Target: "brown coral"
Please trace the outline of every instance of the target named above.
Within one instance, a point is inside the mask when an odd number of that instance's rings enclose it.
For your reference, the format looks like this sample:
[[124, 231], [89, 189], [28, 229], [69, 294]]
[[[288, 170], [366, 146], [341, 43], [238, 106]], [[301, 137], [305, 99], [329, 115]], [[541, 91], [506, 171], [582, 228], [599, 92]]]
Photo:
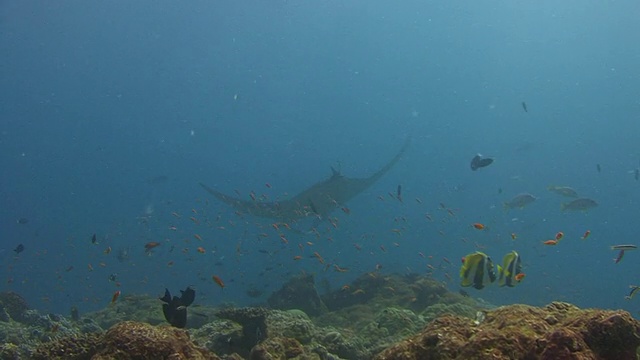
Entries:
[[115, 325], [107, 331], [100, 344], [101, 348], [91, 360], [124, 359], [169, 359], [173, 360], [184, 359], [220, 359], [205, 349], [198, 348], [190, 341], [187, 331], [167, 326], [159, 326], [155, 327], [148, 324], [127, 321]]
[[71, 336], [60, 338], [50, 342], [40, 344], [31, 355], [31, 359], [38, 360], [53, 360], [57, 359], [80, 360], [89, 360], [97, 350], [101, 335], [96, 333], [92, 333], [90, 334], [83, 334], [79, 336]]
[[636, 348], [640, 345], [640, 323], [624, 311], [582, 310], [569, 304], [561, 303], [553, 303], [543, 309], [522, 305], [505, 306], [487, 313], [485, 321], [477, 325], [469, 319], [448, 315], [438, 318], [429, 324], [420, 334], [393, 346], [380, 353], [376, 359], [547, 359], [635, 359]]

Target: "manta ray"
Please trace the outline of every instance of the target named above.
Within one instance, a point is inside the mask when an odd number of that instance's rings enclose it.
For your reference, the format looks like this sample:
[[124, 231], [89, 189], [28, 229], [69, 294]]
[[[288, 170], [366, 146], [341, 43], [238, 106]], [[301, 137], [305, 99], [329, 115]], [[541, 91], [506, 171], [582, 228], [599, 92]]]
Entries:
[[317, 183], [290, 199], [272, 202], [254, 201], [243, 200], [220, 192], [209, 187], [203, 183], [199, 183], [205, 190], [221, 201], [233, 207], [238, 211], [260, 217], [274, 219], [284, 222], [295, 221], [310, 216], [324, 218], [337, 208], [341, 207], [351, 199], [371, 186], [394, 167], [408, 147], [410, 141], [408, 138], [399, 153], [378, 171], [366, 178], [348, 178], [332, 167], [332, 175], [327, 179]]

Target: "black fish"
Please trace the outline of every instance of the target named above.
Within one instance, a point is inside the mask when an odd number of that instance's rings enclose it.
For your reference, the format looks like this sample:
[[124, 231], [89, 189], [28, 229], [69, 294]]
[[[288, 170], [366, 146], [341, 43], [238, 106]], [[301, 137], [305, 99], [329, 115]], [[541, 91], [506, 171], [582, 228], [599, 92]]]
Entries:
[[493, 163], [494, 160], [491, 158], [483, 158], [481, 154], [476, 154], [471, 161], [470, 166], [473, 172], [480, 168], [488, 166]]
[[94, 233], [91, 239], [92, 244], [98, 244], [96, 234]]
[[602, 169], [601, 170], [601, 166], [600, 164], [596, 164], [596, 168], [598, 172], [599, 173], [600, 173]]
[[397, 188], [397, 198], [401, 203], [402, 201], [402, 189], [401, 185], [398, 185]]
[[634, 172], [634, 177], [636, 181], [639, 181], [640, 179], [640, 169], [636, 168]]
[[377, 172], [366, 178], [349, 178], [332, 168], [332, 175], [329, 179], [319, 182], [290, 199], [276, 202], [263, 202], [247, 201], [224, 194], [201, 183], [200, 184], [205, 190], [221, 201], [244, 213], [248, 213], [260, 217], [278, 219], [284, 222], [289, 222], [309, 216], [318, 216], [324, 218], [338, 207], [343, 206], [351, 199], [371, 186], [394, 167], [408, 148], [410, 141], [408, 138], [404, 145], [397, 155]]
[[165, 319], [174, 327], [183, 328], [186, 326], [187, 318], [187, 307], [192, 304], [195, 299], [195, 290], [189, 286], [185, 290], [181, 290], [182, 297], [175, 296], [171, 297], [169, 290], [165, 288], [165, 293], [163, 297], [159, 298], [164, 304], [162, 306]]
[[25, 250], [23, 249], [25, 249], [23, 244], [19, 244], [13, 251], [15, 251], [17, 255], [18, 254], [19, 254]]
[[525, 102], [523, 100], [522, 105], [522, 106], [525, 112], [528, 112], [527, 106]]

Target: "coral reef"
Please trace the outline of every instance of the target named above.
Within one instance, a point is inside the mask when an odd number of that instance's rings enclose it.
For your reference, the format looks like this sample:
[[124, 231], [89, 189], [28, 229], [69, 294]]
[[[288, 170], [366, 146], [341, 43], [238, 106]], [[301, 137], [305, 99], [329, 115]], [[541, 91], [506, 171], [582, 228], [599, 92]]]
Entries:
[[10, 319], [15, 321], [22, 322], [24, 312], [28, 310], [29, 308], [25, 299], [17, 293], [9, 291], [10, 292], [0, 292], [0, 321], [10, 321]]
[[315, 285], [314, 276], [304, 274], [294, 277], [284, 284], [282, 288], [272, 294], [267, 301], [270, 307], [283, 310], [290, 309], [299, 309], [311, 316], [316, 316], [326, 312], [328, 310], [317, 292]]
[[378, 355], [375, 359], [519, 359], [635, 359], [636, 349], [640, 344], [640, 322], [632, 318], [629, 313], [621, 311], [589, 310], [582, 310], [570, 304], [555, 302], [543, 308], [539, 308], [523, 305], [512, 305], [486, 311], [484, 317], [475, 322], [469, 319], [453, 315], [445, 315], [434, 320], [419, 334], [388, 348]]
[[76, 336], [67, 336], [53, 341], [40, 344], [31, 355], [31, 359], [64, 359], [79, 360], [88, 359], [95, 360], [118, 359], [167, 359], [176, 360], [181, 359], [214, 360], [219, 358], [205, 349], [201, 349], [192, 343], [186, 331], [168, 326], [154, 326], [143, 323], [126, 321], [115, 325], [104, 334], [87, 334]]
[[207, 359], [220, 359], [205, 349], [198, 348], [191, 342], [187, 331], [168, 326], [153, 326], [143, 323], [126, 321], [118, 324], [109, 329], [99, 343], [99, 349], [91, 360], [122, 359]]

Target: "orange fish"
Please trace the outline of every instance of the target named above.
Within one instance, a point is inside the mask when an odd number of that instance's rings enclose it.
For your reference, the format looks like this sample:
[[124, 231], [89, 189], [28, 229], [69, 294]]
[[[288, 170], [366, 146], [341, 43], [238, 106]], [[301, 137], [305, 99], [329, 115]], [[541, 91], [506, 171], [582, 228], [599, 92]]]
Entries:
[[203, 247], [199, 247], [198, 246], [197, 251], [202, 254], [206, 253], [206, 251]]
[[514, 276], [514, 279], [519, 282], [523, 280], [522, 279], [526, 276], [524, 273], [519, 273]]
[[213, 275], [212, 278], [215, 283], [219, 286], [224, 289], [225, 285], [221, 278], [219, 276], [215, 275]]
[[342, 268], [336, 264], [332, 265], [334, 266], [335, 271], [340, 272], [347, 272], [348, 270], [348, 268]]
[[564, 233], [562, 232], [558, 232], [555, 236], [555, 240], [559, 240], [558, 241], [562, 239], [564, 237]]
[[111, 304], [114, 304], [118, 299], [121, 293], [121, 292], [122, 291], [119, 290], [115, 291], [115, 292], [112, 297]]
[[144, 245], [145, 249], [145, 252], [148, 253], [154, 248], [162, 244], [158, 242], [149, 242]]
[[484, 230], [485, 228], [485, 226], [483, 224], [479, 223], [475, 223], [471, 225], [476, 229], [480, 230]]
[[558, 240], [553, 239], [551, 240], [547, 240], [543, 242], [543, 244], [548, 245], [557, 245], [558, 241]]
[[313, 252], [315, 253], [313, 254], [318, 260], [321, 264], [324, 264], [324, 260], [322, 256], [317, 252]]
[[301, 260], [302, 258], [302, 256], [298, 255], [296, 256], [295, 257], [294, 255], [293, 260]]
[[588, 236], [589, 238], [589, 236], [591, 232], [590, 230], [587, 230], [581, 238], [583, 240], [585, 240]]

